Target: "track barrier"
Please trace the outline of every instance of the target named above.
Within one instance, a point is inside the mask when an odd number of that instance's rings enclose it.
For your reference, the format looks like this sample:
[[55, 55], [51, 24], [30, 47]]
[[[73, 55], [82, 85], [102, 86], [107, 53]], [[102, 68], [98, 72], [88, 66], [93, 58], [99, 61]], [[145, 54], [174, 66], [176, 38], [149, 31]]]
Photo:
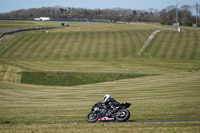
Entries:
[[35, 28], [25, 29], [21, 29], [9, 32], [5, 33], [0, 36], [0, 40], [6, 35], [17, 33], [19, 32], [30, 31], [43, 30], [52, 29], [59, 28], [57, 27], [48, 27], [44, 28]]

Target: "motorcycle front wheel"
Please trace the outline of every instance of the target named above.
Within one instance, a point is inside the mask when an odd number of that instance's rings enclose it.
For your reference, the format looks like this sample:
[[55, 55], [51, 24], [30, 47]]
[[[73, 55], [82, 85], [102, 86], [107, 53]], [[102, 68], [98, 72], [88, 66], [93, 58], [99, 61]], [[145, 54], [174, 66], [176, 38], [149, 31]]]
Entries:
[[99, 114], [96, 112], [90, 112], [87, 116], [87, 120], [89, 123], [93, 123], [97, 121], [99, 117]]
[[127, 121], [130, 117], [130, 112], [128, 110], [124, 109], [123, 109], [121, 110], [120, 110], [117, 112], [116, 119], [118, 122], [123, 122]]

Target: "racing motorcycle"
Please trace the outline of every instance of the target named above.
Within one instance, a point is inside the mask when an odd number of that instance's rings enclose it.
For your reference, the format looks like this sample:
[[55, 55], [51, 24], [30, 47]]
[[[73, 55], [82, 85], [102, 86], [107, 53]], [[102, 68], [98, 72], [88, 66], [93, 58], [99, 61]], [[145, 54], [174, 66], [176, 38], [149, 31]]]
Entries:
[[89, 123], [93, 123], [97, 121], [97, 120], [100, 121], [115, 121], [115, 120], [119, 122], [123, 122], [127, 121], [130, 117], [130, 112], [125, 108], [129, 108], [131, 104], [132, 103], [121, 103], [117, 105], [113, 108], [111, 109], [107, 109], [107, 105], [105, 105], [105, 104], [101, 102], [97, 102], [92, 108], [90, 113], [87, 116], [87, 120]]

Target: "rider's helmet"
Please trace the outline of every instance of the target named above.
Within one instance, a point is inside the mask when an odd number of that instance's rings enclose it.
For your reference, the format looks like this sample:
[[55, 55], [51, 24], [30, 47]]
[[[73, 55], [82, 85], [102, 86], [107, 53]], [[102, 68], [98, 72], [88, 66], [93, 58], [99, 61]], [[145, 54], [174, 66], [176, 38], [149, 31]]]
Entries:
[[104, 97], [104, 100], [105, 102], [110, 98], [112, 97], [108, 94], [107, 93]]

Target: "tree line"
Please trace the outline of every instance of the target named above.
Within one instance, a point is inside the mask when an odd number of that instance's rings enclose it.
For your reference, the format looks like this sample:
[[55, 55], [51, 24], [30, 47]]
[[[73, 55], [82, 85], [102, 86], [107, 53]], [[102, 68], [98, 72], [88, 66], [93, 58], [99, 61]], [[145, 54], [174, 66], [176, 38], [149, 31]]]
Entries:
[[[176, 22], [176, 13], [177, 9], [176, 6], [170, 6], [160, 11], [156, 9], [151, 8], [148, 10], [142, 10], [124, 9], [120, 8], [106, 9], [93, 9], [77, 8], [65, 7], [58, 6], [54, 7], [46, 7], [38, 8], [22, 9], [5, 13], [0, 13], [0, 19], [3, 20], [33, 20], [33, 18], [45, 17], [49, 17], [53, 20], [89, 20], [94, 19], [105, 20], [109, 20], [112, 22], [120, 21], [129, 22], [159, 22], [162, 24], [170, 25], [175, 22]], [[196, 18], [193, 14], [193, 6], [185, 5], [179, 8], [178, 9], [178, 19], [180, 23], [180, 24], [190, 26], [194, 23], [195, 23]], [[198, 14], [200, 11], [199, 9]]]
[[[181, 25], [192, 26], [192, 24], [196, 23], [196, 17], [194, 12], [196, 12], [194, 8], [196, 6], [185, 5], [180, 8], [175, 7], [177, 6], [170, 6], [160, 11], [160, 23], [162, 24], [169, 25], [173, 25], [171, 24], [176, 23], [176, 19], [178, 18], [178, 21]], [[199, 11], [198, 9], [200, 9], [200, 5], [197, 6], [197, 13], [197, 14], [199, 18], [200, 10]]]

